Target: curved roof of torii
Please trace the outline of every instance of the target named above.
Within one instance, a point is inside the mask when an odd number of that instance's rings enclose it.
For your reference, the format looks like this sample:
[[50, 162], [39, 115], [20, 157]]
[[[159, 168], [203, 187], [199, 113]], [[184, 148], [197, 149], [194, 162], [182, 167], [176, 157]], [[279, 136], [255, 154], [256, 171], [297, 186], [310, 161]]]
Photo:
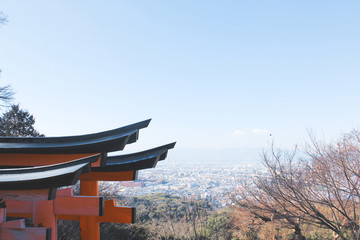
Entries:
[[98, 153], [122, 150], [128, 144], [136, 142], [138, 138], [139, 130], [140, 129], [147, 127], [151, 119], [147, 120], [116, 129], [93, 134], [64, 137], [0, 137], [0, 153], [15, 153], [38, 154], [66, 154], [89, 153]]
[[107, 156], [105, 166], [97, 167], [93, 167], [91, 171], [100, 172], [104, 172], [127, 171], [134, 171], [148, 168], [152, 168], [156, 166], [157, 162], [166, 158], [168, 150], [174, 148], [176, 143], [175, 142], [155, 148], [140, 152], [129, 154], [114, 156]]
[[90, 163], [95, 162], [100, 157], [100, 153], [92, 156], [68, 162], [59, 164], [36, 167], [17, 168], [5, 169], [0, 169], [0, 190], [16, 190], [35, 189], [56, 188], [58, 187], [72, 185], [76, 183], [80, 175], [90, 171]]

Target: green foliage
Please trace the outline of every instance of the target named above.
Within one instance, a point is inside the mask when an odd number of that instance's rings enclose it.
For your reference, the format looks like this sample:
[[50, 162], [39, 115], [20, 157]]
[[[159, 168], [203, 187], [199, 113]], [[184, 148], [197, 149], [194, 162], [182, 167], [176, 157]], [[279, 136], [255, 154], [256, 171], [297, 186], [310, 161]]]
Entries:
[[228, 212], [224, 211], [217, 213], [214, 206], [206, 200], [189, 200], [163, 193], [157, 193], [134, 198], [131, 200], [125, 197], [117, 200], [118, 205], [136, 205], [137, 223], [132, 225], [131, 229], [126, 227], [126, 225], [118, 225], [118, 228], [122, 228], [127, 234], [123, 233], [131, 239], [172, 239], [176, 240], [185, 239], [219, 239], [228, 240], [232, 239], [232, 230], [230, 226], [230, 218]]
[[206, 224], [206, 236], [213, 239], [231, 239], [232, 237], [230, 223], [229, 225], [230, 221], [229, 213], [226, 211], [220, 211], [214, 213], [208, 217]]
[[[207, 239], [212, 240], [226, 240], [239, 239], [234, 237], [233, 230], [230, 224], [230, 215], [231, 211], [223, 211], [217, 212], [214, 206], [208, 201], [204, 199], [198, 200], [191, 200], [163, 193], [158, 193], [137, 197], [119, 196], [107, 191], [106, 185], [102, 190], [100, 187], [100, 195], [106, 196], [106, 199], [115, 199], [117, 206], [136, 206], [136, 224], [101, 223], [100, 227], [101, 239], [114, 240], [120, 240], [124, 239], [135, 240], [143, 240], [148, 239], [153, 240], [158, 239], [171, 240], [203, 240]], [[61, 223], [66, 226], [60, 229], [72, 229], [76, 231], [65, 230], [67, 232], [61, 231], [61, 239], [73, 239], [72, 236], [79, 236], [79, 227], [70, 221], [64, 222]]]
[[19, 105], [12, 105], [11, 108], [0, 117], [0, 136], [9, 136], [32, 137], [43, 137], [44, 135], [39, 133], [34, 127], [35, 119], [32, 114], [25, 110], [20, 109]]
[[139, 222], [148, 221], [151, 219], [164, 220], [177, 220], [189, 217], [189, 213], [195, 210], [205, 212], [212, 208], [208, 202], [204, 200], [193, 201], [185, 200], [177, 196], [172, 196], [168, 194], [162, 193], [156, 193], [152, 194], [143, 196], [136, 199], [137, 213], [137, 218]]

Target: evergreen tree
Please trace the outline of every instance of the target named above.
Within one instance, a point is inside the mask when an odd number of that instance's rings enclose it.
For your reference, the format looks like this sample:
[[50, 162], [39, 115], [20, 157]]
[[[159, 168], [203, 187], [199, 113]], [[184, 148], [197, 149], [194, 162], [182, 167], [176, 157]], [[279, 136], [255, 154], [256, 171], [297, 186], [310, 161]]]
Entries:
[[35, 117], [26, 110], [20, 109], [19, 105], [12, 105], [9, 111], [5, 112], [0, 118], [0, 136], [9, 136], [32, 137], [44, 137], [44, 135], [39, 133], [34, 127], [35, 121]]

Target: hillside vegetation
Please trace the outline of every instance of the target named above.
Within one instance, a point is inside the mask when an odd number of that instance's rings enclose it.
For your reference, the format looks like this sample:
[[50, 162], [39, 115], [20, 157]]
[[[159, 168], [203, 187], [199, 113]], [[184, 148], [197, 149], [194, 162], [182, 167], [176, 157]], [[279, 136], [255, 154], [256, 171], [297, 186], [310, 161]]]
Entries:
[[232, 233], [230, 230], [230, 216], [228, 211], [218, 210], [206, 200], [188, 200], [162, 193], [157, 193], [140, 197], [130, 198], [124, 197], [117, 200], [118, 205], [132, 205], [136, 206], [137, 212], [137, 223], [132, 225], [108, 224], [113, 226], [113, 232], [117, 230], [119, 234], [117, 239], [232, 239]]

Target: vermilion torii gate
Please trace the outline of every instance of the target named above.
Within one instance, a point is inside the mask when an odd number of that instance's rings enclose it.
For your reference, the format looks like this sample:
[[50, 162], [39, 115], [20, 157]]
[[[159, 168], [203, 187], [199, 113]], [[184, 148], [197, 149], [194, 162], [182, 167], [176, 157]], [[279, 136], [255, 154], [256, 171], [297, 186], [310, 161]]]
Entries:
[[[31, 238], [23, 234], [21, 240], [25, 236], [31, 239], [56, 239], [56, 219], [80, 220], [81, 238], [88, 240], [100, 240], [99, 222], [131, 223], [135, 222], [135, 207], [116, 207], [114, 200], [105, 201], [98, 193], [98, 181], [128, 181], [137, 179], [137, 170], [155, 167], [157, 162], [166, 158], [168, 150], [174, 147], [175, 143], [168, 144], [163, 146], [137, 153], [117, 156], [108, 156], [108, 152], [123, 150], [126, 144], [137, 142], [139, 130], [148, 126], [150, 120], [144, 121], [109, 131], [86, 135], [66, 137], [48, 137], [32, 138], [4, 137], [0, 138], [0, 169], [0, 195], [6, 202], [6, 208], [7, 216], [22, 217], [32, 217], [35, 226], [42, 226], [41, 237]], [[63, 189], [56, 191], [57, 187], [72, 185], [80, 178], [80, 196], [74, 196], [71, 188]], [[0, 225], [0, 238], [2, 229], [7, 229], [7, 234], [13, 234], [9, 227], [11, 222], [5, 222]], [[22, 227], [23, 232], [33, 232], [36, 230]], [[8, 172], [12, 173], [12, 182], [7, 181]], [[52, 229], [50, 238], [49, 229]]]

